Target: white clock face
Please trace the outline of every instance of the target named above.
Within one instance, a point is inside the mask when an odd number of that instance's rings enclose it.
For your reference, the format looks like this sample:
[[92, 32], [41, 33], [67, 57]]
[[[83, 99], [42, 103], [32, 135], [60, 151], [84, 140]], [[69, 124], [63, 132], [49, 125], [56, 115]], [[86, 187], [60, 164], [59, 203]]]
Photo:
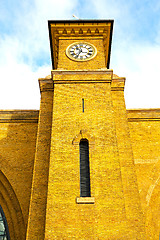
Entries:
[[73, 60], [78, 61], [86, 61], [91, 59], [96, 56], [97, 52], [95, 47], [91, 44], [87, 43], [79, 42], [78, 43], [74, 43], [68, 46], [68, 48], [66, 50], [66, 55]]

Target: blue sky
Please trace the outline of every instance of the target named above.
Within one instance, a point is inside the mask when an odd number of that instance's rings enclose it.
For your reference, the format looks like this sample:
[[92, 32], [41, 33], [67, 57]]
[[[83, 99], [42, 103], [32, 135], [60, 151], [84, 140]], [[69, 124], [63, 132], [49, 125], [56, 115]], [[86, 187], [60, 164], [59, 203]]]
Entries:
[[73, 19], [72, 14], [76, 15], [82, 19], [114, 19], [114, 26], [110, 68], [119, 76], [126, 77], [125, 98], [127, 108], [160, 108], [160, 35], [160, 0], [127, 0], [57, 0], [0, 0], [0, 71], [1, 75], [0, 80], [0, 109], [39, 109], [40, 96], [38, 82], [38, 78], [46, 76], [50, 74], [51, 68], [50, 52], [47, 21], [58, 19]]

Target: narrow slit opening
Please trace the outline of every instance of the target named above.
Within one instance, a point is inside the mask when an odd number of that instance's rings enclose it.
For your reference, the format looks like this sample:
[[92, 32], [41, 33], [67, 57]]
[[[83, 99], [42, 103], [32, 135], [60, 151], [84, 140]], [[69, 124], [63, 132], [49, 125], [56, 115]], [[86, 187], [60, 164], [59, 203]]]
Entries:
[[80, 197], [91, 197], [90, 190], [90, 175], [89, 158], [89, 143], [87, 139], [81, 139], [79, 146], [80, 150]]
[[82, 112], [84, 112], [84, 99], [82, 99]]

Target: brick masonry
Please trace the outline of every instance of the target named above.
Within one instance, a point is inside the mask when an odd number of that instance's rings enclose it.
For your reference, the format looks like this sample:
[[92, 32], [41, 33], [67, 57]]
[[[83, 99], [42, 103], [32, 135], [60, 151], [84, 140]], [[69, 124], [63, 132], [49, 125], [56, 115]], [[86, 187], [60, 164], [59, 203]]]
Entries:
[[[104, 35], [100, 35], [101, 27], [97, 25], [95, 29], [99, 29], [99, 36], [92, 33], [81, 37], [64, 35], [59, 38], [57, 68], [47, 77], [39, 80], [41, 95], [40, 111], [26, 110], [0, 111], [0, 137], [1, 141], [0, 148], [0, 182], [1, 186], [0, 203], [5, 213], [9, 228], [11, 240], [23, 240], [86, 239], [125, 239], [158, 239], [160, 228], [159, 208], [160, 170], [159, 157], [160, 109], [140, 110], [125, 110], [124, 89], [125, 79], [113, 74], [112, 70], [106, 69], [106, 59], [103, 39]], [[89, 148], [91, 191], [91, 198], [80, 199], [79, 152], [79, 143], [82, 138], [87, 138], [89, 142]], [[86, 62], [76, 62], [68, 58], [65, 53], [67, 46], [72, 43], [83, 40], [92, 43], [97, 49], [97, 56], [91, 60]], [[82, 109], [82, 99], [84, 99], [84, 113]]]

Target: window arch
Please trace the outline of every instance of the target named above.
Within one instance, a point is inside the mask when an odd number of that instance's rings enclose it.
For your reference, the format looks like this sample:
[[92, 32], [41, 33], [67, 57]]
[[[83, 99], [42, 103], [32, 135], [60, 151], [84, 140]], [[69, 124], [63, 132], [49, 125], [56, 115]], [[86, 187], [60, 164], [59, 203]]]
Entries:
[[8, 227], [7, 221], [4, 214], [2, 207], [0, 205], [0, 240], [10, 240], [9, 232]]
[[89, 197], [91, 196], [90, 191], [90, 174], [89, 157], [89, 143], [87, 139], [81, 139], [79, 144], [80, 156], [80, 197]]

